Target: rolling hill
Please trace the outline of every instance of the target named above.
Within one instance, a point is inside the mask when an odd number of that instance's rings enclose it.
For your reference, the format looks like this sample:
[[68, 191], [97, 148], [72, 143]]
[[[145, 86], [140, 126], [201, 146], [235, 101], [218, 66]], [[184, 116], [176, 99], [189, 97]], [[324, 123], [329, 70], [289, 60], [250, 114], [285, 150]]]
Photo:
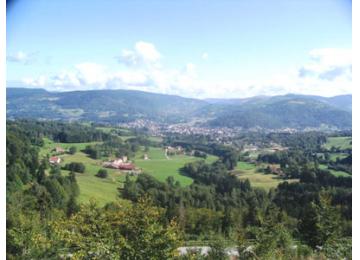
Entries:
[[203, 125], [213, 127], [241, 127], [246, 129], [256, 127], [271, 129], [283, 128], [287, 127], [301, 129], [309, 127], [335, 127], [341, 129], [351, 129], [351, 95], [339, 96], [328, 98], [316, 96], [296, 95], [272, 96], [263, 96], [241, 99], [212, 99], [204, 100], [187, 98], [176, 96], [129, 90], [97, 90], [62, 92], [49, 92], [43, 89], [15, 88], [7, 88], [7, 118], [31, 118], [53, 120], [79, 120], [110, 123], [129, 122], [139, 119], [146, 119], [161, 123], [170, 123], [189, 122], [194, 118], [201, 119]]

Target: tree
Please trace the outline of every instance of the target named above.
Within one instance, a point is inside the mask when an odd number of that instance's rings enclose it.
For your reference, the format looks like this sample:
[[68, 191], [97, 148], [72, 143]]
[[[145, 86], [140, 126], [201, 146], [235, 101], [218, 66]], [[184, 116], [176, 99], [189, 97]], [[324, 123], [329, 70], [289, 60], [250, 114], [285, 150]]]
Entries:
[[103, 169], [100, 169], [96, 175], [97, 177], [102, 178], [107, 178], [108, 174], [107, 170]]
[[176, 222], [172, 221], [167, 225], [162, 222], [163, 214], [163, 210], [152, 206], [151, 200], [143, 198], [129, 208], [119, 204], [115, 204], [111, 207], [104, 209], [100, 208], [94, 203], [81, 206], [79, 212], [75, 213], [69, 218], [65, 218], [52, 222], [50, 236], [44, 243], [49, 243], [52, 248], [61, 248], [66, 250], [56, 250], [55, 255], [58, 258], [62, 253], [71, 254], [74, 259], [91, 259], [170, 259], [175, 257], [176, 250], [180, 242], [180, 234]]
[[75, 146], [71, 146], [69, 149], [69, 153], [71, 154], [75, 154], [77, 151], [77, 147]]
[[228, 259], [228, 258], [225, 251], [225, 242], [219, 237], [215, 237], [209, 246], [211, 248], [208, 254], [208, 259], [211, 260], [223, 260]]
[[85, 171], [85, 165], [83, 163], [77, 162], [71, 162], [70, 164], [66, 164], [64, 167], [64, 169], [80, 173], [84, 173]]
[[321, 192], [319, 200], [319, 204], [314, 203], [316, 202], [311, 202], [304, 213], [303, 217], [300, 219], [299, 226], [299, 230], [304, 241], [310, 246], [314, 248], [317, 246], [321, 246], [325, 244], [328, 240], [338, 236], [341, 231], [340, 215], [339, 210], [332, 206], [331, 205], [331, 201], [329, 195]]

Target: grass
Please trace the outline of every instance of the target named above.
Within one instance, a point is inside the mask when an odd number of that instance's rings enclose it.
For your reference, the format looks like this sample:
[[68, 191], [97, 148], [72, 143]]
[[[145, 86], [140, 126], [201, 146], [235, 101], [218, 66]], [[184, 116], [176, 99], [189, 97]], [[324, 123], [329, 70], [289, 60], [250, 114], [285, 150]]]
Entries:
[[337, 177], [341, 177], [339, 176], [346, 177], [350, 177], [352, 176], [348, 173], [343, 171], [338, 171], [331, 169], [329, 169], [327, 165], [321, 164], [319, 166], [320, 170], [321, 169], [330, 171], [331, 174]]
[[329, 150], [330, 150], [332, 146], [336, 147], [340, 147], [340, 149], [351, 149], [352, 147], [352, 143], [351, 145], [352, 139], [352, 137], [329, 137], [324, 145], [325, 148]]
[[235, 170], [252, 170], [256, 169], [256, 166], [254, 164], [246, 162], [240, 161], [237, 163], [237, 167], [236, 165]]
[[44, 146], [40, 149], [39, 156], [42, 157], [46, 156], [47, 154], [51, 154], [52, 150], [57, 147], [60, 147], [66, 150], [73, 146], [74, 146], [78, 149], [76, 150], [79, 151], [85, 149], [87, 145], [92, 145], [97, 144], [102, 142], [96, 142], [78, 143], [55, 143], [49, 139], [47, 138], [43, 138], [44, 142]]
[[[85, 173], [76, 173], [78, 183], [80, 190], [78, 201], [82, 203], [92, 200], [96, 200], [99, 205], [104, 205], [107, 203], [112, 202], [118, 199], [118, 192], [117, 188], [122, 186], [127, 174], [115, 169], [106, 169], [108, 173], [108, 177], [104, 179], [95, 176], [102, 167], [102, 160], [96, 160], [91, 158], [80, 150], [84, 149], [87, 145], [99, 143], [98, 142], [86, 143], [55, 143], [45, 137], [44, 142], [45, 143], [40, 152], [40, 156], [44, 157], [45, 156], [52, 153], [52, 150], [56, 147], [60, 147], [67, 149], [72, 146], [77, 146], [77, 151], [74, 155], [68, 154], [59, 155], [62, 159], [61, 166], [71, 162], [82, 162], [85, 166]], [[164, 150], [160, 148], [151, 147], [147, 153], [151, 160], [143, 160], [144, 151], [138, 152], [134, 161], [136, 166], [142, 168], [146, 172], [152, 175], [160, 181], [165, 181], [168, 176], [173, 176], [175, 180], [180, 182], [181, 185], [185, 186], [191, 184], [193, 180], [191, 178], [181, 175], [179, 171], [186, 163], [201, 159], [185, 155], [178, 155], [167, 158], [165, 156]], [[216, 156], [209, 155], [206, 160], [206, 162], [210, 163], [216, 160]], [[63, 174], [67, 174], [69, 171], [62, 170]]]
[[[162, 148], [150, 147], [148, 152], [138, 152], [135, 159], [135, 165], [141, 168], [147, 173], [153, 176], [157, 179], [161, 181], [165, 181], [169, 176], [174, 176], [175, 181], [179, 181], [182, 186], [190, 185], [193, 181], [192, 179], [186, 176], [181, 175], [179, 170], [187, 163], [202, 159], [195, 157], [184, 155], [180, 155], [170, 156], [166, 158], [164, 150]], [[218, 158], [209, 154], [205, 161], [208, 163], [214, 162]], [[148, 153], [149, 160], [143, 160], [143, 154]]]
[[87, 202], [91, 200], [96, 200], [100, 205], [104, 205], [107, 203], [115, 201], [118, 197], [119, 194], [117, 188], [121, 187], [125, 178], [125, 173], [115, 169], [106, 169], [108, 173], [108, 177], [103, 179], [95, 176], [99, 170], [99, 169], [103, 168], [101, 160], [95, 160], [89, 157], [85, 154], [81, 152], [78, 152], [73, 155], [62, 155], [63, 160], [61, 164], [62, 166], [70, 162], [82, 162], [85, 166], [85, 173], [76, 173], [78, 185], [80, 189], [79, 202]]
[[330, 160], [332, 161], [336, 161], [337, 158], [341, 159], [340, 160], [345, 158], [349, 155], [345, 153], [331, 153], [330, 156]]
[[[265, 174], [261, 172], [258, 172], [258, 169], [264, 165], [257, 166], [254, 164], [246, 162], [240, 161], [237, 165], [233, 171], [233, 173], [239, 177], [239, 179], [243, 180], [248, 179], [253, 187], [262, 188], [266, 190], [268, 190], [272, 188], [276, 188], [279, 184], [285, 181], [278, 176], [274, 174]], [[299, 180], [293, 179], [291, 180], [285, 180], [289, 182], [295, 182]]]
[[[45, 144], [40, 151], [40, 156], [45, 156], [49, 153], [56, 147], [60, 147], [67, 149], [72, 146], [76, 146], [78, 151], [74, 154], [64, 154], [59, 156], [62, 158], [61, 166], [63, 166], [67, 163], [74, 162], [82, 162], [85, 166], [85, 173], [76, 173], [77, 180], [80, 190], [80, 194], [77, 200], [82, 203], [92, 200], [96, 200], [101, 206], [118, 199], [118, 193], [117, 188], [121, 187], [126, 175], [121, 171], [113, 169], [107, 169], [108, 177], [104, 179], [96, 177], [98, 170], [102, 168], [102, 160], [95, 160], [80, 151], [90, 144], [96, 144], [96, 142], [90, 143], [55, 143], [50, 140], [45, 138], [44, 140]], [[68, 171], [62, 170], [63, 174], [69, 173]]]

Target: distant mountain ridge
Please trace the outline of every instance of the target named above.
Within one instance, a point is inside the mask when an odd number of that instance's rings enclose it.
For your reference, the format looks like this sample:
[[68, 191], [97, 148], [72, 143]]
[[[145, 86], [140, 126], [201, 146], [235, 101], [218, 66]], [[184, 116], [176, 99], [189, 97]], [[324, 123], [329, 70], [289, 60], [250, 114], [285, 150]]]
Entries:
[[146, 119], [161, 123], [170, 123], [188, 122], [195, 118], [201, 119], [202, 125], [212, 127], [241, 127], [245, 129], [256, 127], [271, 129], [288, 127], [302, 129], [309, 127], [327, 126], [341, 128], [351, 128], [351, 112], [352, 100], [351, 95], [338, 96], [329, 98], [317, 96], [296, 95], [292, 94], [281, 96], [262, 96], [240, 99], [212, 99], [202, 100], [177, 96], [130, 90], [100, 90], [57, 92], [49, 92], [43, 89], [15, 88], [7, 88], [7, 118], [31, 118], [53, 120], [79, 120], [111, 123], [130, 122], [139, 119]]
[[[312, 99], [323, 102], [330, 105], [345, 111], [352, 112], [352, 95], [340, 95], [332, 97], [327, 97], [311, 95], [286, 94], [288, 95], [276, 96], [275, 97], [292, 98], [305, 98]], [[218, 99], [214, 98], [204, 99], [208, 102], [214, 104], [240, 105], [241, 104], [259, 102], [273, 99], [274, 96], [256, 96], [254, 97], [246, 98], [224, 99]]]

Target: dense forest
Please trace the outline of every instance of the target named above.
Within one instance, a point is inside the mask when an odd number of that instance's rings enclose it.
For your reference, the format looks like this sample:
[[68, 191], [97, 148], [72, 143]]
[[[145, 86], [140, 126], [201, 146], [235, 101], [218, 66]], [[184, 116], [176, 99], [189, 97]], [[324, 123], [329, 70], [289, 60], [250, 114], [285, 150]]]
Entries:
[[[218, 160], [211, 163], [203, 161], [190, 162], [181, 168], [181, 174], [194, 180], [190, 186], [184, 186], [170, 177], [164, 183], [145, 173], [136, 178], [127, 176], [124, 184], [118, 187], [119, 200], [101, 207], [94, 201], [78, 203], [79, 189], [76, 174], [81, 171], [81, 166], [68, 162], [65, 175], [58, 167], [49, 165], [48, 161], [38, 156], [45, 137], [57, 142], [72, 143], [95, 141], [102, 144], [86, 147], [85, 151], [89, 156], [122, 155], [132, 156], [141, 147], [160, 145], [139, 135], [123, 141], [114, 133], [106, 133], [90, 125], [69, 123], [22, 120], [7, 122], [7, 159], [6, 163], [7, 203], [7, 259], [227, 259], [223, 249], [235, 246], [240, 259], [303, 259], [307, 257], [318, 257], [334, 259], [351, 259], [352, 201], [352, 177], [333, 176], [329, 170], [319, 168], [319, 164], [325, 163], [351, 172], [351, 152], [345, 149], [340, 151], [348, 156], [332, 162], [323, 147], [328, 137], [320, 133], [309, 133], [282, 135], [267, 135], [265, 139], [287, 146], [287, 150], [258, 156], [255, 161], [279, 164], [284, 173], [284, 181], [275, 189], [266, 190], [253, 187], [249, 180], [241, 180], [232, 174], [237, 162], [243, 155], [237, 147], [211, 143], [206, 140], [191, 143], [191, 139], [166, 138], [163, 144], [181, 145], [186, 149], [192, 149], [217, 156]], [[191, 241], [199, 241], [210, 246], [209, 256], [201, 256], [195, 252], [191, 255], [179, 255], [177, 248], [187, 245]], [[296, 178], [297, 182], [285, 181]]]

